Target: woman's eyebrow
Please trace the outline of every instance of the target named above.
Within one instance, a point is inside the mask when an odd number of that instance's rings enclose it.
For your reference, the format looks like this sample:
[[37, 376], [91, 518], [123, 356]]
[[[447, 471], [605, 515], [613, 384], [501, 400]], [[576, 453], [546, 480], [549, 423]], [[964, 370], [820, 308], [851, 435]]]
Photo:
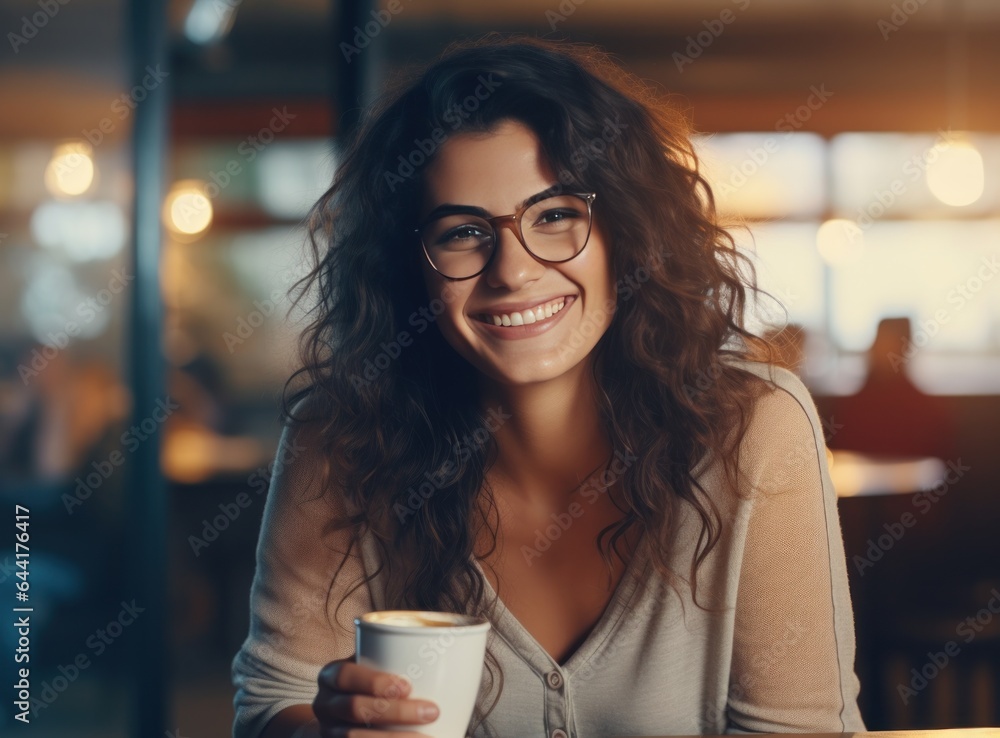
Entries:
[[436, 207], [425, 216], [424, 221], [429, 221], [441, 217], [456, 214], [467, 214], [479, 216], [485, 219], [491, 217], [489, 213], [483, 208], [475, 206], [445, 203]]
[[[477, 206], [447, 203], [436, 206], [425, 216], [424, 221], [429, 221], [439, 217], [457, 214], [465, 214], [474, 215], [484, 218], [493, 217], [486, 209]], [[562, 188], [557, 182], [549, 186], [543, 190], [528, 197], [515, 207], [514, 212], [556, 193]]]

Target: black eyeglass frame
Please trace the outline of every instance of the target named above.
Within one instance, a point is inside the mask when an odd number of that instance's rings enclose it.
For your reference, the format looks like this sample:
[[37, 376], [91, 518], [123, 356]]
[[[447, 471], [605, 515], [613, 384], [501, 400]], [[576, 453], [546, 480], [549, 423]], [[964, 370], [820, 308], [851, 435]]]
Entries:
[[[556, 264], [568, 262], [581, 254], [589, 243], [589, 239], [593, 228], [593, 203], [597, 195], [593, 192], [570, 192], [562, 193], [547, 191], [530, 198], [513, 214], [489, 217], [473, 211], [465, 211], [468, 215], [473, 215], [490, 224], [493, 232], [493, 246], [489, 256], [481, 269], [473, 274], [463, 277], [453, 277], [442, 272], [437, 268], [431, 258], [421, 233], [426, 226], [443, 217], [453, 214], [461, 214], [462, 211], [438, 215], [426, 220], [414, 230], [426, 259], [435, 272], [452, 281], [462, 281], [479, 276], [488, 269], [499, 249], [500, 228], [505, 227], [512, 232], [525, 250], [538, 261], [549, 264]], [[526, 211], [538, 203], [550, 198], [567, 195], [577, 197], [587, 202], [588, 227], [583, 246], [574, 255], [562, 260], [551, 260], [545, 259], [532, 252], [525, 242], [521, 225], [521, 218]]]

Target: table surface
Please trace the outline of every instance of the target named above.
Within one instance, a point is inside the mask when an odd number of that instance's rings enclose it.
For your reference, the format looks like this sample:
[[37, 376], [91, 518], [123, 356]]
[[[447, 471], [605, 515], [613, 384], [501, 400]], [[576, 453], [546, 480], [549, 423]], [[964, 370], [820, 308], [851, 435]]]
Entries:
[[[756, 734], [763, 735], [786, 736], [793, 735], [805, 738], [848, 738], [853, 736], [860, 737], [870, 736], [880, 738], [1000, 738], [1000, 727], [927, 730], [888, 731], [845, 733], [795, 733], [773, 734]], [[674, 736], [670, 738], [706, 738], [703, 736]], [[655, 738], [667, 738], [665, 735]], [[637, 737], [620, 737], [624, 738], [639, 738]]]

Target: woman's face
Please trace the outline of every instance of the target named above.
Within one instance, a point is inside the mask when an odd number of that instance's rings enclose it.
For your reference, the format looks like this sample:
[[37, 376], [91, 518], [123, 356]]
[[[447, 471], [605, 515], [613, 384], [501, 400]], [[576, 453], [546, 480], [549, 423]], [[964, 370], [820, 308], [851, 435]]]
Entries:
[[[544, 263], [531, 256], [509, 228], [498, 228], [497, 252], [486, 270], [474, 278], [453, 281], [444, 278], [423, 259], [424, 277], [430, 300], [435, 300], [432, 313], [444, 309], [435, 319], [443, 335], [456, 351], [484, 374], [502, 384], [526, 384], [554, 379], [583, 363], [611, 323], [615, 302], [615, 288], [608, 247], [596, 217], [586, 247], [576, 257], [562, 263]], [[503, 121], [489, 133], [461, 133], [444, 142], [425, 175], [426, 197], [422, 212], [424, 217], [444, 204], [482, 208], [491, 216], [514, 214], [525, 200], [558, 184], [558, 179], [546, 163], [539, 140], [530, 128], [517, 121]], [[485, 316], [509, 316], [516, 325], [498, 326]], [[563, 303], [562, 309], [550, 315], [546, 307]], [[519, 312], [526, 325], [519, 325], [512, 313]], [[531, 317], [525, 315], [528, 307], [535, 308]]]

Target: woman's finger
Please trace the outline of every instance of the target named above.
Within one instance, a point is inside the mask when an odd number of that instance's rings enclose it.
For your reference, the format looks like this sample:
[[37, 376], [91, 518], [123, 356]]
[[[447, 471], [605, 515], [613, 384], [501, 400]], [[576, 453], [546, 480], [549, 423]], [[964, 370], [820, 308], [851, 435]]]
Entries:
[[351, 694], [361, 694], [396, 699], [405, 697], [410, 693], [411, 686], [408, 680], [403, 677], [379, 670], [346, 659], [332, 662], [321, 670], [318, 679], [321, 691], [324, 687], [334, 692], [343, 692]]
[[320, 722], [340, 721], [369, 727], [385, 724], [425, 724], [438, 718], [438, 708], [433, 702], [426, 700], [393, 699], [341, 692], [334, 692], [329, 695], [318, 694], [312, 708]]

